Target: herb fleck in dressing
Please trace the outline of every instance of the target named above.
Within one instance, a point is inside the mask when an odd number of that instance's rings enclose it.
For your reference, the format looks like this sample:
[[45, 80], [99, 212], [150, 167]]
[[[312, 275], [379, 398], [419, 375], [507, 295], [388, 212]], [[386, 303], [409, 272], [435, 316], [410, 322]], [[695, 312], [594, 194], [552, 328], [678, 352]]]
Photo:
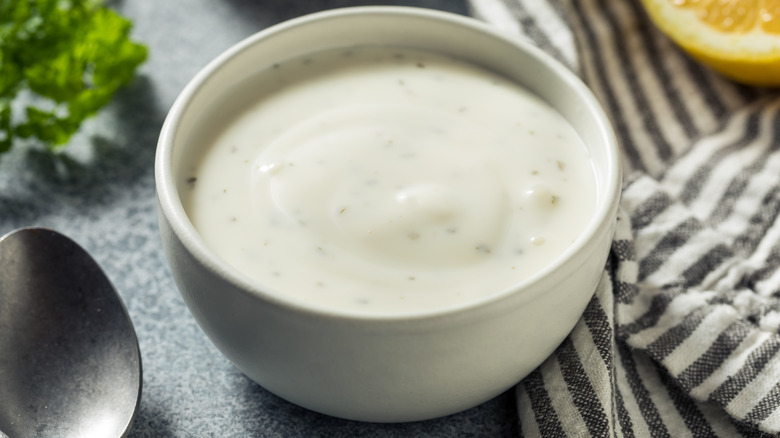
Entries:
[[595, 179], [588, 151], [574, 130], [559, 114], [528, 91], [502, 77], [461, 61], [423, 52], [385, 48], [362, 48], [353, 50], [327, 52], [275, 65], [252, 81], [241, 93], [246, 105], [222, 113], [231, 115], [209, 129], [202, 155], [193, 157], [181, 182], [185, 208], [195, 228], [215, 252], [265, 289], [328, 309], [375, 314], [398, 314], [445, 308], [486, 297], [512, 287], [547, 266], [579, 237], [595, 208]]

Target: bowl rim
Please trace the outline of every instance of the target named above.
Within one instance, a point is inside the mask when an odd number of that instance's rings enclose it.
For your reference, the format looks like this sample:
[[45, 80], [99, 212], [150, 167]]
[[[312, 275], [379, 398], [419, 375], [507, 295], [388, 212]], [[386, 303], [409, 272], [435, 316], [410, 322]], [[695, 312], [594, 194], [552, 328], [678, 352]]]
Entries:
[[[449, 318], [493, 306], [500, 306], [502, 301], [526, 292], [526, 299], [531, 300], [535, 295], [529, 295], [531, 285], [550, 280], [555, 275], [561, 275], [561, 268], [578, 254], [590, 252], [600, 230], [614, 222], [622, 186], [622, 172], [619, 146], [610, 121], [603, 108], [586, 84], [569, 69], [529, 41], [509, 34], [477, 19], [439, 10], [405, 6], [355, 6], [327, 10], [304, 15], [273, 25], [243, 39], [214, 58], [191, 79], [176, 98], [165, 119], [158, 140], [155, 158], [155, 183], [158, 206], [172, 232], [192, 257], [240, 291], [291, 312], [309, 314], [316, 317], [354, 321], [377, 321], [392, 322]], [[251, 280], [214, 253], [200, 236], [190, 221], [180, 200], [174, 176], [176, 167], [173, 161], [173, 145], [178, 126], [196, 94], [225, 65], [251, 47], [277, 34], [337, 17], [363, 14], [407, 16], [446, 22], [478, 32], [506, 42], [535, 59], [539, 63], [551, 71], [581, 99], [587, 113], [597, 121], [598, 137], [603, 140], [608, 171], [607, 182], [591, 219], [581, 235], [561, 254], [541, 270], [512, 286], [491, 293], [483, 298], [427, 310], [392, 313], [360, 313], [312, 305], [285, 297], [283, 293], [274, 292]]]

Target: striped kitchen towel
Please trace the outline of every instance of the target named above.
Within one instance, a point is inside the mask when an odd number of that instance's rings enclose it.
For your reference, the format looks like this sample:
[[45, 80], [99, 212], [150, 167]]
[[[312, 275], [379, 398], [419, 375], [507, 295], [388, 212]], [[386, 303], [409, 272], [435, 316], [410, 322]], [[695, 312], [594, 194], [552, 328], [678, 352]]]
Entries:
[[527, 38], [572, 69], [591, 87], [611, 118], [623, 150], [626, 177], [616, 235], [600, 287], [576, 327], [554, 354], [516, 387], [520, 428], [525, 437], [593, 436], [598, 437], [759, 437], [780, 435], [780, 191], [780, 92], [736, 85], [690, 59], [652, 25], [638, 0], [469, 0], [474, 15], [506, 31]]

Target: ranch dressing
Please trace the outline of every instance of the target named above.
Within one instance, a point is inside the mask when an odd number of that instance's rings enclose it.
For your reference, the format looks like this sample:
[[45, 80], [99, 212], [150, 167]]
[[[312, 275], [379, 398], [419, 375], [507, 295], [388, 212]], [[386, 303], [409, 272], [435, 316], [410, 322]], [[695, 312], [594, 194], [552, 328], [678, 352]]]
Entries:
[[528, 91], [498, 75], [457, 60], [425, 52], [391, 48], [356, 48], [322, 53], [273, 66], [241, 89], [241, 107], [227, 108], [202, 127], [203, 153], [186, 162], [180, 188], [186, 211], [198, 233], [219, 256], [264, 289], [292, 300], [342, 312], [369, 314], [403, 314], [446, 308], [487, 297], [512, 287], [546, 267], [577, 239], [594, 212], [596, 193], [594, 171], [585, 145], [564, 118]]

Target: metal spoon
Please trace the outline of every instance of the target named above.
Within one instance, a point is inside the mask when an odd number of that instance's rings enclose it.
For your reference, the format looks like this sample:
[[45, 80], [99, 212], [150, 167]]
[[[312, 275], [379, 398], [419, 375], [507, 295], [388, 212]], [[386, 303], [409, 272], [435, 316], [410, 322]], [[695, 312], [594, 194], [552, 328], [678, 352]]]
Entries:
[[24, 228], [0, 237], [0, 431], [11, 437], [124, 437], [129, 430], [140, 402], [141, 386], [141, 359], [137, 338], [131, 321], [120, 297], [101, 269], [90, 255], [72, 240], [52, 230], [37, 228]]

